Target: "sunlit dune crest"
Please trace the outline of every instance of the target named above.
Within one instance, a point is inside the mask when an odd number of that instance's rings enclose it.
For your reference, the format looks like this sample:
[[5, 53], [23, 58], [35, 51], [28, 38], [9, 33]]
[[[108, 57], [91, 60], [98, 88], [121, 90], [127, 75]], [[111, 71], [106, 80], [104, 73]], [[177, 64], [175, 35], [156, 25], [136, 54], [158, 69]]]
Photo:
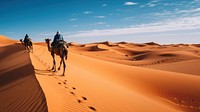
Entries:
[[0, 45], [5, 44], [3, 45], [7, 44], [11, 44], [17, 42], [16, 40], [13, 40], [5, 36], [1, 35], [0, 36]]

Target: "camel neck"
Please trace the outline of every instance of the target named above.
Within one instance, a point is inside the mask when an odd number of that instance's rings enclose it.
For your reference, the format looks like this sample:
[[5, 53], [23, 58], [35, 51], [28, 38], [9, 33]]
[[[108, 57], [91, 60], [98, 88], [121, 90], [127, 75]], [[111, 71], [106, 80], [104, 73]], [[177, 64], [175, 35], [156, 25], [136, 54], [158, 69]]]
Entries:
[[47, 46], [50, 53], [51, 51], [50, 48], [51, 50], [50, 42], [47, 42]]

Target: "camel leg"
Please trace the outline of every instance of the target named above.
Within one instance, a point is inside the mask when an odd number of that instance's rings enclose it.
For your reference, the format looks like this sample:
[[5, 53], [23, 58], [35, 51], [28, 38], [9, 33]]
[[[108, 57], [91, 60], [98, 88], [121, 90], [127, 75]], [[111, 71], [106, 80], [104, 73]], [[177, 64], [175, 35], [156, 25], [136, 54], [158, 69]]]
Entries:
[[26, 52], [28, 52], [29, 54], [30, 50], [29, 52], [29, 47], [27, 43], [26, 42], [25, 47]]
[[66, 53], [65, 60], [69, 59], [68, 58], [67, 54]]
[[63, 61], [62, 60], [61, 58], [60, 65], [58, 68], [59, 71], [62, 64]]
[[53, 72], [56, 72], [56, 63], [54, 53], [52, 52], [51, 54], [53, 58], [53, 66], [51, 70], [53, 70]]
[[33, 50], [31, 45], [29, 45], [29, 51], [33, 53]]
[[33, 54], [33, 47], [32, 42], [30, 42], [30, 47]]
[[25, 49], [27, 52], [27, 43], [25, 41], [24, 47], [25, 45]]
[[66, 65], [65, 62], [64, 57], [62, 58], [63, 64], [63, 74], [62, 74], [64, 77]]
[[63, 56], [63, 51], [61, 47], [60, 48], [59, 52], [60, 50], [60, 59], [61, 57], [60, 63], [60, 67], [59, 65], [58, 69], [59, 71], [62, 64], [63, 60], [62, 62]]
[[63, 64], [63, 74], [62, 74], [64, 77], [66, 67], [65, 60], [67, 60], [68, 56], [66, 55], [68, 55], [68, 51], [66, 50], [65, 54], [62, 58]]
[[64, 55], [62, 59], [63, 63], [63, 74], [62, 74], [64, 77], [66, 67], [65, 60], [67, 60], [68, 56], [67, 57], [68, 51], [66, 51], [65, 57]]
[[27, 50], [26, 44], [25, 46], [25, 50]]
[[25, 46], [25, 52], [29, 51], [28, 50], [27, 46]]

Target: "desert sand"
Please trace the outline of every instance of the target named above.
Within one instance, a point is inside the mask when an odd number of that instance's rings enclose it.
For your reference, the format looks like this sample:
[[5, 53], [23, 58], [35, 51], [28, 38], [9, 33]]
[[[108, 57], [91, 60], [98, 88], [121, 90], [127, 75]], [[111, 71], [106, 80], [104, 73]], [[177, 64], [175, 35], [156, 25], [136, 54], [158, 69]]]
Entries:
[[[26, 112], [31, 111], [46, 112], [44, 111], [55, 112], [92, 112], [96, 111], [101, 112], [200, 112], [200, 69], [198, 69], [200, 65], [200, 48], [198, 44], [184, 44], [160, 45], [153, 42], [137, 44], [139, 43], [118, 42], [116, 43], [108, 42], [100, 42], [84, 44], [79, 44], [74, 42], [70, 43], [68, 58], [66, 61], [67, 65], [65, 76], [61, 76], [62, 70], [55, 72], [50, 71], [53, 64], [51, 55], [47, 48], [47, 45], [43, 42], [34, 43], [33, 49], [33, 53], [28, 53], [20, 43], [16, 44], [17, 41], [11, 40], [8, 38], [0, 36], [0, 89], [0, 111], [22, 111]], [[56, 58], [56, 63], [58, 68], [60, 59], [57, 55]]]

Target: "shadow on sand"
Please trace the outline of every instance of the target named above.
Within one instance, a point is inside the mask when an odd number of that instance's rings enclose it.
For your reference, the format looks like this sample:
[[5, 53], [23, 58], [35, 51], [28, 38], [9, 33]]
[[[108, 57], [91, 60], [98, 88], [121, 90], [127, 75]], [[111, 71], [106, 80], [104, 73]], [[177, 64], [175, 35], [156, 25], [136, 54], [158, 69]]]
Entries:
[[54, 76], [54, 74], [50, 71], [52, 70], [44, 70], [38, 69], [34, 69], [36, 74], [39, 75], [50, 76]]
[[[14, 44], [16, 45], [11, 45], [0, 47], [0, 102], [0, 110], [4, 112], [9, 111], [15, 112], [18, 111], [25, 111], [23, 112], [34, 111], [47, 112], [48, 110], [45, 96], [35, 76], [35, 73], [33, 65], [31, 63], [30, 57], [28, 53], [24, 53], [24, 47], [20, 45]], [[34, 105], [34, 108], [31, 108], [30, 105]]]

